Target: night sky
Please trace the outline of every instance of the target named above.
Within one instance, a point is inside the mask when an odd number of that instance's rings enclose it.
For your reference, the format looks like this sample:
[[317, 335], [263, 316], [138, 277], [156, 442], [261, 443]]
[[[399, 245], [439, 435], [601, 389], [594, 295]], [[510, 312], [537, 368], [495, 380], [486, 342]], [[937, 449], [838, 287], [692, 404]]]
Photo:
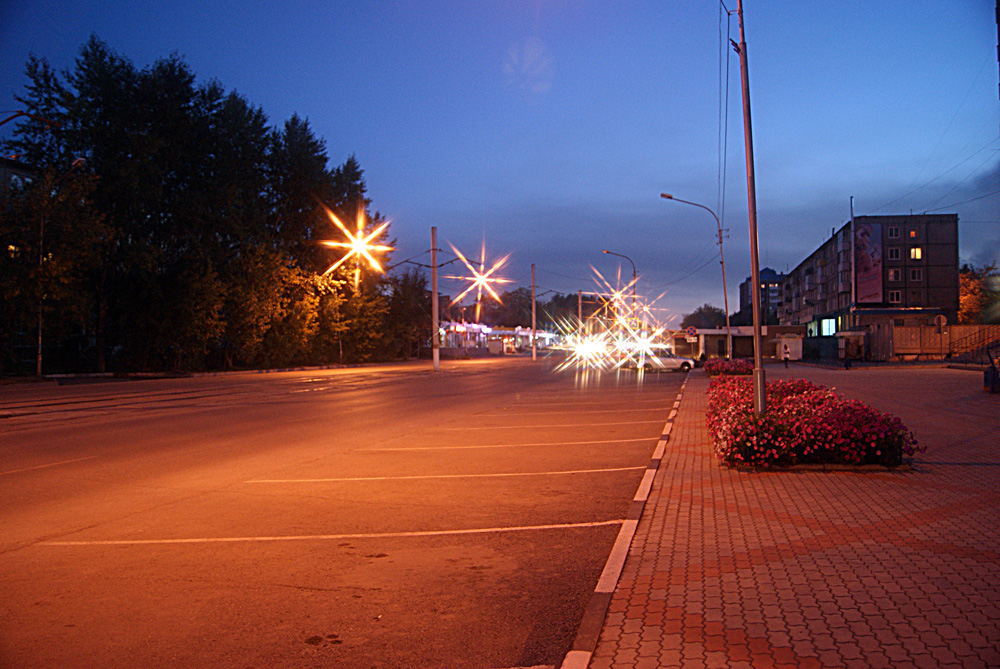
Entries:
[[[601, 253], [603, 248], [631, 257], [640, 275], [639, 293], [658, 300], [664, 320], [689, 312], [704, 302], [723, 305], [715, 220], [703, 210], [659, 198], [661, 191], [704, 204], [723, 216], [730, 308], [738, 308], [738, 284], [750, 274], [746, 177], [739, 63], [726, 38], [739, 39], [736, 15], [727, 18], [717, 2], [669, 0], [650, 2], [496, 0], [421, 2], [104, 2], [77, 0], [3, 0], [0, 17], [0, 112], [19, 109], [14, 97], [25, 90], [24, 64], [31, 52], [67, 69], [91, 33], [141, 68], [176, 51], [203, 82], [214, 79], [261, 107], [275, 126], [296, 113], [309, 119], [335, 167], [354, 154], [362, 165], [374, 209], [391, 219], [398, 261], [429, 249], [431, 226], [438, 226], [439, 247], [477, 256], [484, 238], [488, 260], [512, 254], [503, 275], [526, 287], [535, 262], [539, 292], [595, 290], [592, 266], [613, 280], [620, 265], [630, 279], [629, 263]], [[834, 2], [747, 0], [744, 6], [751, 86], [761, 263], [782, 272], [793, 268], [850, 217], [850, 196], [857, 214], [958, 213], [961, 261], [979, 265], [1000, 260], [1000, 112], [994, 0], [841, 0]], [[457, 293], [460, 286], [442, 283], [442, 293]], [[8, 138], [13, 122], [0, 130]]]

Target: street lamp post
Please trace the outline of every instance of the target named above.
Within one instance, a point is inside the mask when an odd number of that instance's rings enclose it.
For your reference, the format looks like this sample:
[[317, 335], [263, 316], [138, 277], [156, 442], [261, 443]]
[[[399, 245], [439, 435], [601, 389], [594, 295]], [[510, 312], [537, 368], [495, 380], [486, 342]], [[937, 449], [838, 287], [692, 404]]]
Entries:
[[730, 314], [728, 306], [728, 293], [723, 248], [723, 231], [720, 220], [713, 210], [703, 205], [697, 203], [679, 199], [668, 193], [661, 193], [662, 198], [687, 204], [701, 208], [709, 212], [717, 222], [718, 234], [718, 242], [720, 249], [720, 257], [722, 269], [722, 277], [724, 293], [724, 304], [726, 316], [727, 350], [727, 358], [732, 358], [732, 339], [730, 325]]
[[634, 262], [627, 256], [607, 250], [603, 250], [603, 253], [613, 255], [628, 260], [632, 266], [633, 271], [632, 290], [632, 317], [634, 321], [636, 318], [636, 287], [637, 277], [636, 268]]

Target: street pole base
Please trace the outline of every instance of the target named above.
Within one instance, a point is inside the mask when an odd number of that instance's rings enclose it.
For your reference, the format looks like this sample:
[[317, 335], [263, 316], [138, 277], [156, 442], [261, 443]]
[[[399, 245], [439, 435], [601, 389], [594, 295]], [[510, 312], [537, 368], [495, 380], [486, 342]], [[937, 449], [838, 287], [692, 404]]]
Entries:
[[767, 409], [766, 402], [766, 386], [765, 371], [762, 367], [753, 370], [754, 402], [755, 412], [759, 415], [765, 414]]

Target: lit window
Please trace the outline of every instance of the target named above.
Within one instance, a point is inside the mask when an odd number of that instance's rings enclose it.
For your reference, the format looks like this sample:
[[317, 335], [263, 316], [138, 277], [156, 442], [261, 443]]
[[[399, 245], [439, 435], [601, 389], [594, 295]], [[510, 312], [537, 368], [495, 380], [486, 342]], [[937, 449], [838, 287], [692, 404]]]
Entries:
[[917, 231], [916, 229], [912, 229], [909, 231], [909, 235], [911, 239], [915, 239], [917, 236]]
[[914, 269], [910, 269], [909, 273], [909, 277], [910, 281], [914, 281], [915, 282], [923, 280], [923, 276], [922, 269], [918, 268]]
[[889, 303], [897, 303], [895, 304], [901, 303], [901, 291], [897, 290], [888, 291], [888, 299]]
[[896, 247], [890, 247], [887, 251], [888, 255], [888, 259], [893, 260], [899, 260], [901, 257], [900, 248]]
[[910, 260], [922, 260], [922, 247], [912, 247], [910, 250]]

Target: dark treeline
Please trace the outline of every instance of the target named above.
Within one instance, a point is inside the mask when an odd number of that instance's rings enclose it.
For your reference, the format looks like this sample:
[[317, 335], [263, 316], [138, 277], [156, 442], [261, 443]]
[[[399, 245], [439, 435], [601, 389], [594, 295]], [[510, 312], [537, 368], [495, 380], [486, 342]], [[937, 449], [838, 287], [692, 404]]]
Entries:
[[315, 243], [324, 239], [346, 240], [322, 210], [325, 204], [353, 231], [360, 211], [369, 232], [383, 220], [371, 210], [361, 167], [353, 157], [330, 169], [323, 140], [298, 115], [273, 127], [262, 110], [214, 81], [200, 85], [185, 61], [174, 55], [140, 70], [97, 38], [90, 38], [69, 70], [56, 73], [44, 59], [30, 57], [26, 69], [28, 84], [19, 102], [26, 115], [2, 150], [35, 171], [34, 179], [0, 196], [0, 373], [34, 373], [39, 323], [42, 331], [44, 372], [195, 370], [365, 361], [413, 356], [429, 339], [430, 298], [426, 278], [416, 269], [388, 278], [363, 266], [356, 285], [351, 261], [329, 275], [323, 274], [344, 252]]
[[[539, 329], [555, 332], [570, 332], [576, 329], [582, 308], [582, 316], [585, 321], [604, 308], [605, 302], [591, 294], [583, 294], [581, 303], [579, 295], [554, 293], [544, 300], [537, 298], [536, 307], [536, 324]], [[492, 301], [484, 301], [481, 319], [486, 325], [505, 327], [530, 327], [532, 318], [531, 289], [522, 287], [512, 290], [503, 292], [499, 303]]]

